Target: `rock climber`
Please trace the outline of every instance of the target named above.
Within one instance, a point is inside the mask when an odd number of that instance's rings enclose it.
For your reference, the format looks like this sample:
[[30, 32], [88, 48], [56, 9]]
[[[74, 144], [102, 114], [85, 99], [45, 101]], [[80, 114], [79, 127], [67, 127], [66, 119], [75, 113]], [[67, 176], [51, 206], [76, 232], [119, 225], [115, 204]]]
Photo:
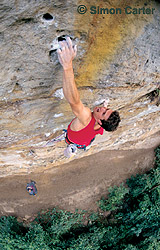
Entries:
[[86, 147], [91, 144], [97, 134], [103, 135], [104, 129], [109, 132], [116, 130], [120, 121], [120, 117], [118, 112], [110, 109], [106, 107], [94, 107], [93, 112], [81, 102], [78, 90], [75, 83], [72, 62], [76, 55], [77, 51], [77, 45], [73, 46], [72, 41], [69, 36], [63, 41], [59, 42], [61, 48], [57, 49], [58, 57], [59, 61], [63, 68], [63, 92], [66, 99], [70, 105], [73, 113], [75, 117], [68, 126], [66, 137], [66, 142], [69, 144], [76, 144], [78, 148], [82, 148]]
[[37, 193], [37, 189], [35, 183], [36, 185], [36, 182], [31, 180], [28, 184], [27, 182], [27, 187], [26, 188], [28, 192], [30, 195], [34, 195], [34, 197]]

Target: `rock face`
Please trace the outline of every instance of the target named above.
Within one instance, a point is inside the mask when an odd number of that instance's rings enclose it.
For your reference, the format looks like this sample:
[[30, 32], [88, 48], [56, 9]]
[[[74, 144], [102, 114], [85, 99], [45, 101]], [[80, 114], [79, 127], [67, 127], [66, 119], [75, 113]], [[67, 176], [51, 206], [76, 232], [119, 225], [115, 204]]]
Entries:
[[[62, 129], [67, 127], [73, 116], [70, 108], [63, 96], [62, 89], [62, 69], [58, 61], [57, 55], [55, 50], [58, 38], [64, 35], [69, 35], [78, 46], [78, 53], [74, 63], [75, 78], [83, 103], [92, 109], [94, 105], [101, 104], [104, 99], [110, 98], [109, 106], [119, 111], [121, 115], [121, 122], [118, 130], [111, 134], [106, 132], [103, 136], [98, 136], [88, 152], [78, 152], [77, 158], [86, 156], [102, 150], [149, 148], [159, 144], [160, 140], [159, 134], [160, 122], [159, 110], [160, 94], [159, 86], [160, 82], [160, 51], [159, 47], [160, 33], [160, 4], [156, 1], [128, 1], [94, 1], [88, 0], [86, 4], [87, 10], [86, 14], [79, 14], [77, 9], [81, 1], [23, 0], [25, 1], [13, 0], [9, 1], [3, 0], [0, 5], [0, 43], [1, 69], [0, 76], [1, 80], [0, 97], [0, 145], [1, 149], [0, 156], [0, 175], [4, 176], [35, 171], [39, 171], [68, 162], [63, 153], [66, 146], [64, 140], [50, 147], [42, 147], [50, 139], [61, 133]], [[128, 13], [124, 12], [128, 5]], [[97, 13], [92, 13], [91, 8], [95, 11]]]

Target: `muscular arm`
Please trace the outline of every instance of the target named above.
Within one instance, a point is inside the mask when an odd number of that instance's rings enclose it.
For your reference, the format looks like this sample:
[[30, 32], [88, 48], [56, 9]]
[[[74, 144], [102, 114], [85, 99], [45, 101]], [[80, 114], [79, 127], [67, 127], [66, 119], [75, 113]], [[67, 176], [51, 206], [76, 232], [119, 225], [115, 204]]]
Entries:
[[63, 89], [64, 95], [67, 100], [71, 106], [74, 105], [78, 104], [80, 101], [79, 93], [78, 92], [77, 87], [74, 80], [74, 75], [72, 65], [70, 67], [63, 70]]
[[73, 112], [82, 124], [84, 125], [88, 124], [88, 123], [91, 118], [91, 113], [90, 109], [84, 106], [80, 99], [76, 84], [75, 83], [73, 69], [72, 65], [72, 61], [74, 58], [76, 54], [76, 49], [73, 49], [72, 42], [70, 38], [67, 38], [67, 42], [61, 42], [61, 44], [62, 50], [58, 50], [58, 57], [61, 64], [63, 68], [63, 89], [64, 95], [71, 107]]

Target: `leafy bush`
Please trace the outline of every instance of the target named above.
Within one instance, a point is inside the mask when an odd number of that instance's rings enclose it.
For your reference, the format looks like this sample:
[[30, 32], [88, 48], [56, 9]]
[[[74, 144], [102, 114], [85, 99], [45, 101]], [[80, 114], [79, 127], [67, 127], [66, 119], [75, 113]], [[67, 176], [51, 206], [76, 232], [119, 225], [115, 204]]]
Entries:
[[123, 186], [125, 185], [122, 184], [118, 187], [116, 186], [108, 188], [109, 194], [107, 199], [103, 198], [98, 202], [99, 207], [104, 211], [113, 211], [122, 206], [124, 202], [123, 200], [125, 196], [129, 191], [129, 189]]
[[[34, 221], [28, 226], [26, 226], [18, 222], [16, 218], [12, 217], [0, 217], [0, 249], [5, 250], [16, 250], [20, 249], [27, 250], [67, 250], [101, 250], [105, 249], [110, 250], [136, 250], [140, 249], [147, 250], [160, 250], [160, 231], [159, 227], [160, 223], [160, 146], [156, 150], [155, 167], [145, 174], [134, 176], [127, 180], [125, 186], [123, 183], [118, 187], [113, 187], [109, 189], [108, 199], [102, 198], [98, 203], [99, 208], [101, 209], [101, 213], [90, 213], [86, 211], [75, 211], [75, 213], [60, 210], [55, 208], [52, 211], [40, 213]], [[105, 211], [109, 211], [109, 216], [105, 215]]]

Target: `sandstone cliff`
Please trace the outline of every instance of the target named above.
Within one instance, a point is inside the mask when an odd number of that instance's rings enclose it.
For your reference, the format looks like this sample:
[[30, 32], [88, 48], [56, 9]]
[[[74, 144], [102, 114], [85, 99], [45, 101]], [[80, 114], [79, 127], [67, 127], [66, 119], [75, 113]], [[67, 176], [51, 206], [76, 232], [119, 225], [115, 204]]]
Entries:
[[[73, 116], [70, 108], [62, 95], [62, 69], [58, 61], [57, 55], [55, 50], [58, 38], [64, 35], [69, 35], [78, 46], [78, 53], [74, 63], [75, 79], [83, 102], [91, 108], [100, 103], [105, 99], [110, 98], [109, 106], [119, 111], [121, 115], [121, 121], [119, 129], [111, 134], [106, 132], [103, 136], [98, 136], [88, 152], [78, 152], [77, 158], [86, 156], [102, 150], [149, 148], [159, 144], [160, 140], [159, 132], [160, 124], [159, 107], [160, 99], [159, 85], [160, 81], [160, 50], [159, 46], [160, 34], [160, 4], [156, 1], [120, 1], [116, 0], [110, 1], [86, 1], [87, 12], [83, 14], [78, 13], [77, 8], [81, 3], [80, 1], [26, 0], [2, 0], [0, 6], [0, 45], [1, 66], [0, 77], [1, 81], [0, 96], [0, 148], [0, 175], [2, 176], [20, 173], [37, 172], [56, 166], [69, 161], [63, 153], [66, 146], [64, 140], [50, 147], [42, 147], [50, 139], [61, 133], [62, 129], [67, 127]], [[111, 13], [117, 8], [122, 9], [121, 13], [97, 14], [91, 14], [90, 10], [91, 6], [102, 8], [113, 9]], [[142, 9], [139, 14], [125, 13], [126, 6], [130, 6], [129, 10]], [[151, 13], [147, 14], [146, 8], [151, 9]]]

